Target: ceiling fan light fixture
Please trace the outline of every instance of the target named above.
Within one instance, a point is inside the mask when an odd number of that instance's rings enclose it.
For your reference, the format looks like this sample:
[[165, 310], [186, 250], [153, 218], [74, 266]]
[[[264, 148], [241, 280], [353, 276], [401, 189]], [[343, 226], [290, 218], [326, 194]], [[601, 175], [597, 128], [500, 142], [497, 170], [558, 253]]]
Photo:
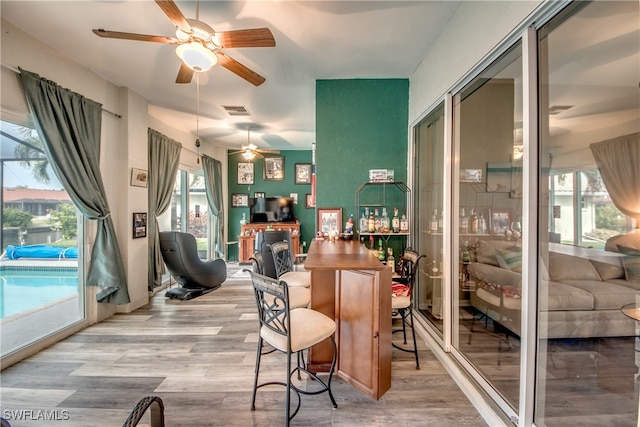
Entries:
[[203, 72], [207, 71], [217, 63], [217, 57], [213, 52], [197, 42], [188, 43], [179, 45], [176, 49], [176, 54], [183, 62], [186, 65], [191, 69], [197, 72]]
[[255, 156], [255, 153], [251, 150], [247, 150], [241, 155], [247, 160], [253, 160]]
[[185, 43], [189, 41], [191, 36], [190, 34], [186, 32], [179, 28], [177, 28], [176, 33], [176, 37], [181, 43]]

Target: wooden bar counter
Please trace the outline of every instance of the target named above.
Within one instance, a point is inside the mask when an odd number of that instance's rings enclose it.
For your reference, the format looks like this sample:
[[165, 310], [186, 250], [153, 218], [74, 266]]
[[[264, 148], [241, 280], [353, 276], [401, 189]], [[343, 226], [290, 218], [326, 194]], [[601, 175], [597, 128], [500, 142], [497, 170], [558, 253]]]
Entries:
[[[337, 324], [336, 339], [338, 350], [337, 373], [343, 379], [373, 398], [377, 400], [391, 387], [391, 271], [387, 268], [363, 245], [356, 241], [345, 241], [313, 240], [307, 255], [304, 267], [311, 272], [311, 308], [335, 319]], [[309, 354], [309, 368], [316, 371], [328, 371], [333, 355], [332, 346], [327, 341], [312, 347]]]

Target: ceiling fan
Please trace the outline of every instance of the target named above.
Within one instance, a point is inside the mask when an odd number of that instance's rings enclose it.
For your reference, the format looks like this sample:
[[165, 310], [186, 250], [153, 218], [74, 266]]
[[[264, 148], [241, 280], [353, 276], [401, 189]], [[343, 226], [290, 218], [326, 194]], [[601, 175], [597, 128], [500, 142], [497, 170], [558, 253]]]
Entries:
[[173, 0], [155, 0], [158, 5], [167, 16], [176, 26], [176, 37], [171, 37], [112, 31], [101, 29], [92, 30], [96, 35], [106, 38], [123, 39], [170, 44], [177, 44], [176, 53], [182, 62], [175, 83], [190, 83], [195, 72], [205, 72], [217, 63], [256, 86], [264, 82], [265, 78], [240, 63], [220, 50], [225, 48], [264, 47], [275, 47], [275, 40], [269, 28], [263, 28], [216, 32], [207, 24], [199, 20], [199, 1], [196, 7], [196, 19], [186, 19]]
[[251, 160], [255, 158], [255, 157], [262, 158], [264, 157], [263, 154], [278, 154], [281, 152], [277, 150], [270, 150], [260, 149], [255, 145], [250, 142], [250, 133], [251, 127], [247, 127], [247, 145], [243, 145], [241, 150], [229, 153], [229, 155], [241, 154], [247, 160]]

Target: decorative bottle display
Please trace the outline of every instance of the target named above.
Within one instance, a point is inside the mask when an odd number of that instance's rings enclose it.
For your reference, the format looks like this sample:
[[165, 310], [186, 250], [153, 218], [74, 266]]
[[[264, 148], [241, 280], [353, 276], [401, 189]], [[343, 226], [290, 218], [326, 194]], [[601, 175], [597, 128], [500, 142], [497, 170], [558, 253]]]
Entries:
[[380, 232], [384, 233], [388, 233], [390, 230], [390, 223], [386, 207], [382, 207], [382, 216], [380, 220]]
[[370, 211], [369, 214], [367, 230], [371, 233], [375, 232], [375, 220], [374, 215], [372, 211]]
[[406, 216], [407, 215], [403, 213], [400, 222], [400, 232], [408, 233], [409, 229], [408, 220]]
[[367, 231], [369, 223], [369, 219], [368, 219], [366, 214], [365, 211], [362, 211], [362, 216], [360, 219], [360, 226], [358, 227], [358, 231], [359, 229], [361, 233]]
[[381, 226], [381, 220], [379, 215], [379, 211], [376, 207], [374, 215], [374, 232], [380, 232]]
[[432, 233], [436, 233], [438, 229], [438, 222], [437, 213], [437, 209], [435, 209], [431, 218], [430, 226], [430, 230]]
[[400, 230], [400, 220], [398, 216], [398, 208], [394, 208], [394, 215], [392, 221], [392, 228], [394, 233], [398, 233]]
[[459, 229], [460, 234], [468, 234], [469, 232], [469, 218], [466, 216], [464, 208], [461, 208], [460, 221], [460, 231]]

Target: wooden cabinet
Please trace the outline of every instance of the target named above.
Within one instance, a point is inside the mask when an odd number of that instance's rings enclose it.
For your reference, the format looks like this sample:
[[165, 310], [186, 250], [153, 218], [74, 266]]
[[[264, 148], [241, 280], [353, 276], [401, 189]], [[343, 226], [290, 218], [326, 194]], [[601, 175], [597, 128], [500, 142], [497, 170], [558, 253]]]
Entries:
[[[391, 271], [383, 266], [372, 253], [356, 241], [330, 241], [312, 241], [305, 263], [305, 269], [311, 271], [311, 308], [337, 320], [336, 340], [338, 349], [337, 374], [346, 381], [377, 401], [391, 386]], [[328, 371], [333, 354], [333, 350], [329, 342], [325, 341], [310, 348], [308, 368], [314, 371]]]
[[258, 232], [265, 231], [270, 225], [275, 230], [290, 231], [291, 235], [291, 245], [294, 253], [300, 253], [300, 223], [253, 223], [251, 224], [246, 224], [241, 226], [241, 234], [238, 238], [239, 242], [239, 263], [250, 263], [250, 259], [254, 254], [255, 236]]

